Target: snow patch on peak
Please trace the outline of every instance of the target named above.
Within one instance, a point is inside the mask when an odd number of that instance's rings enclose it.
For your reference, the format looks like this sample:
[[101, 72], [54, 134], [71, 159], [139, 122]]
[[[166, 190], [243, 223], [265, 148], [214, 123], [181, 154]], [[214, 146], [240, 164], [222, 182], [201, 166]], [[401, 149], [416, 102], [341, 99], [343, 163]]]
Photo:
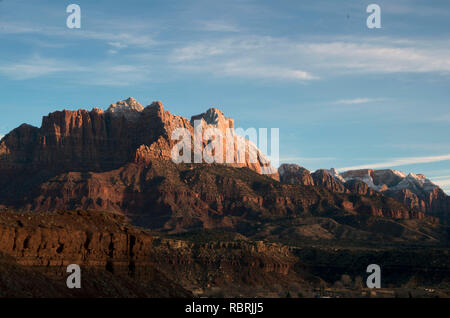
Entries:
[[194, 121], [201, 120], [204, 128], [210, 128], [212, 127], [217, 128], [225, 134], [228, 128], [234, 129], [234, 120], [225, 116], [222, 111], [217, 108], [210, 108], [205, 112], [201, 114], [197, 115], [191, 117], [191, 124], [194, 125]]
[[335, 178], [344, 183], [346, 182], [346, 181], [335, 168], [332, 168], [326, 171]]
[[408, 189], [413, 191], [414, 192], [422, 190], [428, 192], [432, 192], [435, 188], [439, 187], [433, 183], [422, 174], [417, 175], [413, 173], [409, 173], [400, 183], [390, 189], [397, 190]]
[[406, 176], [402, 173], [398, 171], [394, 170], [385, 169], [385, 170], [361, 169], [359, 170], [351, 170], [343, 172], [341, 175], [346, 181], [354, 180], [358, 180], [363, 182], [367, 184], [373, 190], [381, 192], [389, 188], [389, 185], [397, 184], [402, 179]]
[[369, 173], [361, 176], [349, 176], [345, 178], [345, 182], [352, 180], [357, 180], [361, 181], [365, 183], [372, 189], [378, 191], [383, 191], [381, 190], [385, 188], [384, 186], [386, 185], [376, 185], [371, 175]]
[[419, 181], [419, 182], [423, 182], [423, 180], [426, 180], [425, 176], [422, 174], [409, 173], [407, 176], [407, 178], [413, 179]]
[[400, 177], [405, 178], [407, 175], [404, 173], [398, 170], [391, 169], [390, 171], [394, 174]]
[[418, 174], [410, 173], [407, 175], [401, 171], [390, 169], [375, 170], [369, 169], [363, 169], [359, 170], [352, 170], [344, 172], [339, 175], [345, 180], [344, 182], [351, 180], [359, 180], [367, 184], [371, 188], [377, 191], [382, 192], [386, 190], [392, 190], [394, 191], [407, 189], [414, 193], [421, 193], [434, 191], [433, 190], [438, 186], [434, 184], [422, 174]]
[[129, 97], [129, 98], [110, 105], [106, 112], [116, 116], [123, 116], [127, 118], [128, 119], [135, 119], [139, 114], [141, 112], [144, 110], [144, 107], [132, 97]]

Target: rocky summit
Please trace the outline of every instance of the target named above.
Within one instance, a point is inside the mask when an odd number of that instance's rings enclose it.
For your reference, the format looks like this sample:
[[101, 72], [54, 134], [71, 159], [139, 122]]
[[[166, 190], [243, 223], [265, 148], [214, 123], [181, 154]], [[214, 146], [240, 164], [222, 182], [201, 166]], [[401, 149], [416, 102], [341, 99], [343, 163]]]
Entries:
[[[295, 164], [283, 164], [276, 170], [258, 147], [235, 131], [235, 122], [216, 107], [189, 119], [172, 114], [158, 100], [144, 107], [132, 97], [110, 105], [105, 112], [101, 109], [56, 111], [43, 118], [41, 128], [23, 124], [0, 140], [0, 294], [8, 296], [45, 297], [171, 297], [210, 296], [284, 297], [288, 294], [314, 297], [325, 285], [341, 296], [363, 296], [359, 279], [368, 264], [376, 262], [392, 270], [383, 280], [393, 286], [399, 286], [398, 295], [407, 288], [421, 287], [429, 265], [440, 268], [430, 280], [442, 296], [447, 296], [450, 270], [448, 259], [450, 201], [447, 195], [423, 175], [406, 174], [393, 170], [360, 170], [341, 172], [323, 169], [312, 172]], [[235, 163], [174, 163], [171, 152], [179, 140], [172, 140], [173, 132], [181, 128], [193, 139], [197, 123], [201, 129], [213, 128], [231, 135], [235, 141], [230, 151]], [[72, 262], [81, 265], [92, 282], [82, 291], [68, 291], [64, 284], [65, 266]], [[44, 290], [37, 288], [41, 283], [51, 287]], [[256, 161], [250, 161], [250, 153], [256, 154]], [[203, 148], [212, 140], [202, 140]], [[15, 277], [15, 284], [6, 278]], [[27, 286], [36, 286], [30, 293]]]
[[[297, 165], [288, 164], [282, 164], [279, 169], [281, 180], [289, 183], [309, 185], [322, 185], [334, 192], [344, 192], [356, 193], [362, 195], [372, 195], [377, 194], [393, 198], [402, 203], [410, 209], [423, 212], [429, 215], [438, 217], [443, 222], [447, 222], [450, 215], [450, 197], [446, 195], [444, 191], [434, 184], [422, 174], [417, 175], [413, 173], [408, 174], [395, 170], [388, 169], [378, 170], [370, 169], [352, 170], [339, 173], [334, 169], [326, 170], [318, 170], [312, 173]], [[309, 179], [313, 178], [313, 184]]]
[[132, 97], [131, 97], [126, 100], [120, 101], [114, 104], [110, 105], [111, 106], [107, 109], [107, 113], [109, 113], [115, 116], [122, 116], [128, 119], [129, 120], [136, 119], [139, 117], [139, 113], [143, 111], [144, 107]]

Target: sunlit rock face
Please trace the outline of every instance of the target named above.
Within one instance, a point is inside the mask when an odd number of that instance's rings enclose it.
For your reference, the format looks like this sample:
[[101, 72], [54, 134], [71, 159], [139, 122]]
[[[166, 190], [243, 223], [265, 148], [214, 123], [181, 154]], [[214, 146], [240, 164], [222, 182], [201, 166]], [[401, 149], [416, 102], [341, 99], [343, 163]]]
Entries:
[[[172, 161], [172, 151], [178, 140], [172, 138], [176, 129], [183, 129], [193, 138], [195, 130], [187, 118], [171, 114], [159, 100], [144, 107], [133, 98], [129, 98], [111, 105], [106, 112], [96, 107], [89, 111], [84, 109], [56, 111], [43, 117], [41, 127], [39, 128], [24, 124], [7, 134], [0, 142], [0, 196], [13, 202], [24, 200], [24, 192], [32, 191], [34, 187], [30, 180], [40, 183], [60, 174], [71, 172], [91, 173], [104, 172], [118, 169], [129, 163], [150, 164], [152, 160], [161, 160]], [[277, 178], [277, 173], [265, 159], [265, 157], [254, 144], [240, 136], [235, 135], [233, 130], [233, 137], [236, 142], [231, 150], [232, 166], [246, 167], [259, 173], [273, 172], [272, 177]], [[206, 127], [215, 127], [220, 130], [233, 129], [235, 122], [216, 108], [199, 115]], [[249, 160], [249, 153], [256, 153], [256, 161]], [[246, 150], [238, 146], [245, 145]], [[45, 206], [44, 201], [38, 204]], [[203, 147], [208, 144], [205, 140]], [[223, 164], [227, 164], [224, 159]]]
[[[278, 170], [271, 166], [269, 158], [259, 149], [255, 143], [236, 132], [235, 127], [234, 120], [225, 116], [222, 111], [216, 108], [210, 108], [204, 113], [197, 115], [191, 117], [191, 125], [195, 128], [196, 124], [200, 126], [202, 131], [204, 132], [209, 129], [216, 129], [222, 136], [223, 162], [238, 167], [247, 167], [259, 173], [268, 175], [277, 180], [279, 180]], [[263, 136], [257, 136], [256, 135], [257, 139]], [[210, 142], [206, 141], [205, 146]]]
[[109, 108], [108, 108], [106, 112], [111, 114], [115, 116], [123, 116], [127, 118], [132, 120], [137, 118], [139, 117], [139, 113], [143, 111], [144, 107], [132, 97], [131, 97], [126, 100], [120, 101], [114, 104], [111, 104]]
[[310, 171], [298, 165], [294, 164], [282, 164], [278, 170], [280, 177], [280, 182], [291, 184], [314, 185], [314, 181], [310, 173]]

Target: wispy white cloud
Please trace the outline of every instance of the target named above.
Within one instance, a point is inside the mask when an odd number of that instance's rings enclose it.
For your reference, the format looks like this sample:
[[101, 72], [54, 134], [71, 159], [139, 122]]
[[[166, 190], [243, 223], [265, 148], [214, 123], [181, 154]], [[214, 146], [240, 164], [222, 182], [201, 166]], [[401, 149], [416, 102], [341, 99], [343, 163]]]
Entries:
[[313, 80], [318, 78], [310, 73], [302, 70], [292, 68], [274, 66], [258, 64], [256, 61], [246, 60], [242, 61], [231, 61], [218, 66], [216, 69], [216, 73], [222, 73], [226, 75], [232, 76], [256, 78], [271, 78], [275, 79], [288, 80]]
[[125, 44], [117, 41], [112, 41], [114, 42], [108, 42], [109, 45], [115, 48], [119, 49], [126, 48], [128, 45]]
[[447, 191], [450, 189], [450, 176], [447, 176], [443, 177], [437, 177], [431, 178], [432, 182], [439, 186]]
[[216, 56], [227, 53], [229, 48], [225, 45], [210, 45], [202, 43], [197, 43], [195, 44], [175, 49], [170, 56], [170, 60], [175, 63], [180, 62], [198, 60], [211, 57]]
[[114, 61], [107, 61], [98, 63], [94, 61], [84, 65], [77, 64], [61, 59], [53, 59], [43, 58], [39, 56], [34, 56], [17, 62], [11, 63], [0, 64], [0, 74], [8, 77], [14, 80], [26, 80], [41, 77], [45, 77], [64, 76], [68, 82], [89, 85], [112, 86], [126, 86], [135, 84], [149, 79], [151, 67], [147, 65], [139, 65], [124, 63], [118, 63]]
[[239, 27], [235, 25], [225, 21], [204, 21], [199, 23], [200, 27], [198, 28], [203, 31], [216, 32], [238, 32], [240, 31]]
[[[158, 67], [168, 72], [175, 69], [185, 73], [203, 73], [218, 76], [295, 81], [307, 81], [339, 76], [358, 74], [415, 73], [427, 73], [450, 74], [450, 45], [448, 39], [428, 40], [395, 39], [384, 37], [367, 39], [352, 37], [334, 37], [326, 39], [298, 39], [242, 34], [236, 26], [228, 22], [220, 21], [205, 21], [198, 24], [205, 30], [225, 32], [213, 38], [207, 37], [203, 40], [184, 42], [162, 42], [155, 40], [154, 36], [142, 31], [150, 29], [139, 25], [131, 27], [121, 23], [108, 29], [104, 26], [89, 30], [82, 29], [74, 32], [64, 28], [54, 28], [42, 26], [30, 26], [0, 22], [0, 34], [36, 34], [58, 39], [58, 43], [75, 39], [100, 41], [108, 47], [104, 50], [111, 57], [118, 57], [121, 50], [138, 49], [130, 54], [159, 52]], [[61, 68], [42, 63], [34, 68], [29, 65], [13, 65], [13, 69], [2, 64], [2, 73], [10, 75], [15, 79], [59, 72]], [[361, 96], [361, 98], [337, 100], [337, 104], [360, 104], [381, 101]], [[150, 64], [146, 59], [132, 60], [128, 57], [128, 63], [139, 67], [139, 63]], [[24, 76], [15, 75], [15, 69], [22, 68], [27, 70]], [[150, 62], [155, 63], [153, 55]], [[233, 32], [232, 36], [226, 32]]]
[[281, 157], [280, 160], [282, 162], [309, 162], [307, 163], [314, 162], [319, 162], [336, 160], [336, 158], [332, 157], [298, 157], [292, 156], [294, 157]]
[[408, 140], [403, 143], [385, 143], [377, 145], [373, 145], [374, 147], [385, 148], [387, 147], [395, 149], [420, 151], [425, 152], [423, 151], [442, 152], [450, 152], [450, 143], [441, 142], [439, 143], [434, 142], [422, 143], [418, 143], [408, 142]]
[[362, 41], [337, 41], [322, 43], [310, 43], [298, 45], [298, 50], [307, 54], [316, 56], [322, 60], [330, 68], [349, 72], [372, 73], [399, 73], [450, 72], [450, 47], [437, 43], [431, 44], [430, 42], [420, 41], [411, 44], [406, 41], [402, 44], [391, 41], [388, 39], [379, 38], [369, 43]]
[[[11, 23], [0, 21], [0, 35], [34, 35], [22, 39], [29, 42], [33, 47], [47, 45], [46, 43], [57, 43], [60, 48], [70, 45], [78, 44], [84, 41], [96, 41], [105, 45], [105, 52], [109, 56], [105, 60], [101, 54], [88, 61], [73, 58], [69, 60], [59, 57], [45, 56], [41, 53], [26, 57], [14, 59], [14, 57], [0, 61], [0, 74], [14, 80], [23, 80], [54, 76], [64, 76], [68, 82], [105, 86], [117, 86], [132, 85], [149, 79], [149, 70], [155, 62], [149, 58], [145, 60], [135, 60], [131, 56], [119, 55], [122, 50], [129, 48], [136, 50], [145, 51], [157, 44], [148, 28], [148, 24], [133, 23], [131, 28], [129, 24], [116, 21], [111, 25], [107, 24], [95, 28], [75, 30], [39, 25], [28, 26], [27, 24]], [[35, 43], [45, 38], [43, 45]], [[161, 59], [157, 65], [164, 65]]]
[[169, 60], [175, 68], [183, 71], [209, 73], [218, 76], [229, 76], [270, 79], [304, 81], [317, 79], [319, 77], [307, 71], [295, 63], [289, 63], [288, 59], [283, 59], [280, 55], [281, 51], [270, 47], [270, 43], [274, 43], [278, 41], [269, 37], [250, 37], [246, 38], [230, 38], [217, 41], [213, 41], [193, 43], [186, 46], [174, 49], [170, 55]]
[[439, 176], [433, 177], [433, 179], [438, 180], [444, 180], [442, 179], [446, 180], [450, 180], [450, 175], [442, 175], [444, 176]]
[[340, 104], [349, 105], [362, 104], [376, 102], [383, 101], [386, 99], [382, 98], [355, 98], [353, 99], [343, 99], [333, 102], [333, 104]]
[[417, 164], [430, 163], [450, 160], [450, 154], [445, 155], [436, 156], [418, 157], [409, 157], [392, 159], [387, 161], [375, 163], [340, 168], [337, 170], [342, 171], [372, 168], [375, 169], [383, 168], [387, 168], [399, 166]]
[[27, 25], [8, 22], [8, 23], [4, 22], [0, 22], [0, 34], [14, 34], [12, 35], [19, 34], [26, 34], [39, 33], [42, 29], [39, 28], [35, 26], [29, 26]]
[[[450, 169], [440, 169], [438, 170], [434, 170], [430, 171], [427, 175], [434, 178], [440, 178], [442, 176], [448, 176], [446, 175], [450, 174]], [[449, 177], [450, 179], [450, 176]]]
[[264, 79], [287, 80], [303, 81], [316, 80], [318, 77], [308, 72], [298, 69], [293, 69], [285, 67], [260, 64], [256, 61], [252, 59], [247, 59], [245, 60], [240, 60], [219, 62], [210, 64], [196, 65], [178, 65], [175, 67], [179, 70], [200, 73], [208, 73], [217, 76]]
[[[316, 42], [271, 37], [255, 36], [237, 36], [206, 41], [192, 42], [184, 46], [173, 49], [169, 56], [169, 60], [176, 66], [186, 71], [192, 71], [209, 72], [216, 69], [225, 76], [231, 73], [237, 76], [245, 75], [247, 68], [239, 71], [237, 67], [229, 67], [244, 64], [257, 69], [277, 69], [292, 75], [276, 77], [293, 80], [306, 80], [355, 74], [427, 73], [450, 74], [450, 46], [442, 41], [412, 41], [408, 39], [372, 38], [370, 42], [359, 38], [333, 38], [328, 41]], [[359, 98], [339, 101], [343, 104], [358, 104], [379, 101], [381, 99]], [[302, 70], [302, 75], [294, 77], [290, 71]], [[266, 73], [257, 70], [254, 75], [258, 77]]]
[[74, 39], [83, 40], [92, 40], [101, 41], [108, 45], [118, 48], [124, 48], [130, 46], [132, 46], [144, 48], [153, 46], [159, 43], [147, 33], [143, 33], [141, 29], [132, 29], [127, 25], [118, 22], [108, 28], [109, 24], [95, 30], [80, 29], [75, 31], [64, 28], [59, 28], [35, 25], [31, 26], [24, 24], [19, 24], [7, 22], [0, 22], [0, 34], [8, 35], [9, 34], [13, 35], [26, 34], [42, 35], [47, 37], [58, 38], [62, 41], [66, 40], [73, 41]]
[[16, 80], [22, 80], [34, 78], [63, 72], [80, 72], [89, 70], [85, 67], [76, 65], [67, 61], [63, 61], [55, 59], [43, 58], [39, 56], [34, 56], [30, 58], [22, 61], [11, 63], [6, 63], [0, 66], [0, 73], [9, 77]]
[[117, 64], [110, 62], [105, 62], [99, 64], [91, 65], [91, 70], [85, 74], [86, 76], [75, 77], [73, 81], [84, 85], [105, 86], [120, 87], [129, 86], [151, 81], [152, 75], [151, 77], [152, 70], [151, 66], [145, 65], [123, 64]]

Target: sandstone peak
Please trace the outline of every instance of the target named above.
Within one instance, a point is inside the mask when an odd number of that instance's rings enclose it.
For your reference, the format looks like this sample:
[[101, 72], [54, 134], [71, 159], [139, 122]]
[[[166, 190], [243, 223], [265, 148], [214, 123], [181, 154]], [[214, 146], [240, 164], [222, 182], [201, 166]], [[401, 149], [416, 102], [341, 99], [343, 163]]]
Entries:
[[335, 178], [344, 183], [345, 181], [345, 180], [339, 173], [336, 168], [332, 168], [327, 171], [327, 172], [333, 176]]
[[135, 118], [138, 114], [144, 110], [144, 107], [132, 97], [129, 97], [128, 99], [120, 101], [114, 104], [111, 104], [107, 110], [107, 113], [118, 116], [123, 116], [129, 119]]
[[94, 107], [92, 110], [92, 112], [100, 114], [101, 114], [105, 112], [101, 109], [97, 107]]
[[346, 189], [342, 180], [337, 173], [337, 171], [332, 169], [329, 170], [325, 169], [319, 169], [312, 173], [311, 175], [314, 181], [314, 185], [318, 185], [323, 186], [334, 192], [345, 193], [349, 191]]
[[194, 125], [194, 121], [198, 120], [202, 120], [207, 127], [212, 127], [217, 128], [223, 132], [226, 132], [226, 129], [229, 128], [234, 129], [234, 120], [225, 116], [222, 111], [217, 108], [210, 108], [205, 112], [201, 114], [197, 115], [191, 117], [191, 124]]
[[145, 107], [145, 112], [160, 114], [160, 115], [164, 113], [164, 109], [163, 105], [161, 101], [153, 101], [151, 104]]
[[310, 173], [310, 171], [296, 164], [283, 164], [278, 168], [278, 172], [280, 176], [280, 181], [285, 183], [292, 184], [314, 185], [314, 182]]
[[284, 163], [279, 166], [278, 171], [281, 177], [282, 176], [283, 176], [290, 173], [296, 173], [300, 172], [301, 173], [305, 173], [303, 172], [310, 174], [310, 171], [303, 167], [297, 164], [290, 164]]

